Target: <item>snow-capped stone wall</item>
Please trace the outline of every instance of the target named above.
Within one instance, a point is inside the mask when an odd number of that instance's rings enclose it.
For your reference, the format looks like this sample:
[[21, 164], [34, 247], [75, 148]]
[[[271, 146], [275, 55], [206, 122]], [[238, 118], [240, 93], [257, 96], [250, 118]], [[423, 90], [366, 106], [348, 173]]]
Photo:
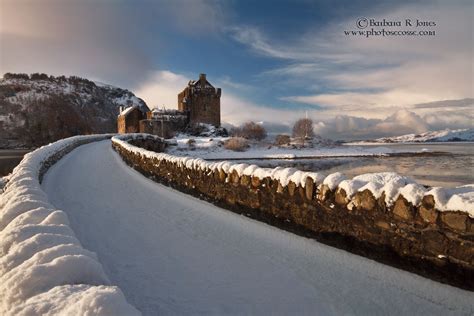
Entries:
[[148, 144], [142, 148], [133, 145], [141, 138], [146, 139], [146, 135], [137, 134], [112, 137], [112, 145], [127, 163], [148, 177], [232, 210], [272, 224], [349, 250], [367, 256], [446, 282], [474, 290], [474, 185], [447, 190], [442, 188], [428, 189], [408, 178], [392, 173], [367, 174], [348, 179], [338, 172], [325, 177], [321, 173], [305, 172], [290, 168], [261, 168], [257, 166], [227, 162], [211, 162], [198, 158], [182, 157], [146, 150], [152, 142], [160, 143], [163, 148], [164, 141], [158, 138], [148, 138]]
[[138, 315], [138, 311], [127, 303], [120, 289], [111, 285], [98, 260], [96, 254], [83, 248], [69, 225], [67, 215], [50, 204], [40, 185], [42, 177], [49, 167], [70, 151], [82, 144], [109, 138], [113, 135], [91, 135], [71, 137], [42, 147], [26, 155], [10, 176], [2, 178], [0, 192], [0, 315]]

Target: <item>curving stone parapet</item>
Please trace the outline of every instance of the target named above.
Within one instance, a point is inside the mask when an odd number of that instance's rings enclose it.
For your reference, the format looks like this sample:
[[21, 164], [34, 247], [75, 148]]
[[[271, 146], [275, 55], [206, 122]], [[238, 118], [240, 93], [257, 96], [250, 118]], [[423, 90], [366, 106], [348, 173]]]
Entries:
[[[236, 164], [228, 162], [209, 162], [199, 158], [181, 157], [158, 152], [165, 148], [165, 141], [138, 134], [112, 138], [112, 146], [128, 165], [150, 178], [228, 209], [308, 237], [314, 238], [325, 243], [447, 283], [474, 291], [474, 208], [472, 204], [472, 185], [448, 190], [438, 189], [427, 189], [408, 178], [393, 174], [370, 174], [348, 179], [340, 174], [333, 174], [326, 177], [318, 173], [300, 171], [290, 168], [260, 168], [254, 165]], [[462, 209], [446, 209], [447, 205], [456, 205]]]

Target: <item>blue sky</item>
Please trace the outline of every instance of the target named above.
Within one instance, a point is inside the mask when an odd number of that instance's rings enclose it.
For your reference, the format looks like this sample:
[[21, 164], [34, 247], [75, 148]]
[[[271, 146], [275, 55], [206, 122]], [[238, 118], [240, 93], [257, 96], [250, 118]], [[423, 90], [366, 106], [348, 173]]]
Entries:
[[[314, 122], [317, 133], [333, 138], [363, 138], [447, 128], [473, 127], [472, 100], [462, 100], [473, 97], [473, 5], [471, 1], [269, 1], [167, 0], [163, 1], [93, 0], [0, 0], [1, 72], [44, 72], [52, 74], [78, 75], [130, 89], [152, 106], [176, 107], [176, 95], [188, 81], [204, 71], [212, 83], [223, 89], [222, 106], [223, 120], [236, 125], [248, 120], [264, 121], [269, 126], [289, 125], [307, 112]], [[436, 26], [407, 29], [436, 31], [435, 36], [401, 36], [383, 37], [345, 36], [344, 31], [358, 30], [355, 22], [361, 18], [394, 21], [415, 20], [436, 22]], [[405, 31], [408, 27], [384, 27], [392, 31]]]

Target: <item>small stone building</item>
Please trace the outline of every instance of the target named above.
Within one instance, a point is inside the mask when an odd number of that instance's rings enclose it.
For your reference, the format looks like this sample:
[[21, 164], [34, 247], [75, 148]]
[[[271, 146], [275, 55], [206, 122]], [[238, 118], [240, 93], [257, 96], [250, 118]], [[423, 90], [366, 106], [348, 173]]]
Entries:
[[193, 80], [189, 81], [188, 85], [182, 92], [178, 94], [178, 110], [180, 111], [189, 113], [189, 124], [192, 125], [199, 123], [204, 123], [211, 124], [217, 127], [220, 127], [220, 106], [221, 88], [215, 88], [206, 80], [206, 74], [200, 74], [199, 80], [195, 81]]
[[137, 106], [133, 106], [127, 108], [119, 113], [117, 120], [118, 129], [118, 133], [122, 134], [127, 133], [139, 133], [139, 124], [140, 120], [146, 119], [146, 114], [141, 111]]
[[178, 94], [178, 110], [162, 110], [154, 109], [145, 113], [136, 106], [130, 107], [120, 112], [117, 121], [119, 133], [146, 133], [156, 135], [167, 138], [172, 136], [177, 133], [201, 123], [210, 124], [220, 128], [220, 103], [221, 89], [213, 87], [207, 80], [205, 74], [200, 74], [198, 81], [191, 80], [182, 92]]

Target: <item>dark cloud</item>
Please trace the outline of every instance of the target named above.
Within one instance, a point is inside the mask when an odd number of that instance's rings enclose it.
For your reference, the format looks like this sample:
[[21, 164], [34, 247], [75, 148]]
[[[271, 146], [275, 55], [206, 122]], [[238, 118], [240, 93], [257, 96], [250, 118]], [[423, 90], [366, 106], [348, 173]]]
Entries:
[[128, 88], [135, 88], [148, 78], [151, 71], [161, 66], [157, 63], [163, 46], [164, 36], [173, 31], [190, 36], [194, 34], [209, 33], [217, 29], [223, 15], [219, 13], [219, 6], [212, 1], [203, 0], [189, 1], [182, 0], [174, 1], [120, 1], [24, 0], [1, 0], [0, 5], [0, 72], [42, 72], [53, 74], [77, 75], [118, 85]]

